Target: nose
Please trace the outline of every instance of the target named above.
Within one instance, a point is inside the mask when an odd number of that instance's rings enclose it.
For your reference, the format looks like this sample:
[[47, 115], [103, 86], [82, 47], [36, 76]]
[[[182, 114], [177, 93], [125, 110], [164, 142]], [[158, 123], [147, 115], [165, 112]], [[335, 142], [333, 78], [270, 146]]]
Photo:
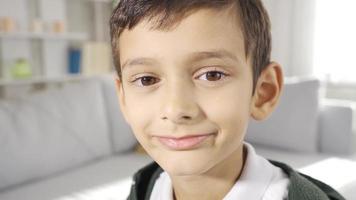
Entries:
[[200, 119], [201, 113], [201, 109], [200, 109], [195, 96], [194, 91], [189, 84], [178, 83], [174, 83], [166, 87], [162, 100], [162, 106], [161, 119], [170, 121], [176, 124], [188, 123], [192, 123]]

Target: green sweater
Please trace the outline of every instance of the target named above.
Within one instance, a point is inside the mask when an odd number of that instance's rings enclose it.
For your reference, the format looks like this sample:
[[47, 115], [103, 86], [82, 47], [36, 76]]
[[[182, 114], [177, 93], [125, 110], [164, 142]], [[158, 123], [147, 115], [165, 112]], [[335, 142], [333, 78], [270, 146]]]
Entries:
[[[339, 193], [329, 186], [323, 183], [304, 174], [297, 172], [287, 165], [279, 162], [273, 161], [269, 161], [274, 165], [281, 168], [287, 175], [289, 177], [290, 183], [288, 187], [288, 200], [345, 200]], [[134, 175], [133, 182], [131, 189], [130, 194], [127, 200], [149, 200], [152, 191], [156, 180], [159, 176], [163, 170], [157, 163], [153, 162], [140, 170]]]

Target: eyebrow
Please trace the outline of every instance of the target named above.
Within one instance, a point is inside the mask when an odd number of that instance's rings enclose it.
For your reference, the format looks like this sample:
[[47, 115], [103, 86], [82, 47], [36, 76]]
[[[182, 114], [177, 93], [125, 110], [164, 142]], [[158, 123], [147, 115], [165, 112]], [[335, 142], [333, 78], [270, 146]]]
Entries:
[[[195, 52], [191, 53], [188, 60], [190, 62], [197, 62], [202, 60], [214, 58], [221, 59], [230, 59], [234, 61], [239, 62], [240, 61], [238, 57], [230, 52], [226, 50], [222, 49], [218, 50], [204, 51]], [[129, 67], [137, 65], [151, 65], [156, 64], [158, 63], [156, 59], [147, 57], [140, 57], [138, 58], [130, 59], [126, 61], [125, 62], [122, 66], [122, 71], [125, 67]]]
[[140, 57], [138, 58], [130, 59], [126, 61], [125, 62], [122, 66], [122, 70], [126, 67], [128, 67], [136, 65], [152, 65], [153, 63], [157, 63], [157, 61], [155, 59], [146, 57]]
[[228, 51], [223, 49], [218, 49], [220, 50], [203, 51], [199, 52], [194, 52], [190, 57], [190, 62], [199, 61], [212, 58], [223, 59], [231, 59], [231, 60], [239, 62], [239, 58], [235, 55], [232, 53]]

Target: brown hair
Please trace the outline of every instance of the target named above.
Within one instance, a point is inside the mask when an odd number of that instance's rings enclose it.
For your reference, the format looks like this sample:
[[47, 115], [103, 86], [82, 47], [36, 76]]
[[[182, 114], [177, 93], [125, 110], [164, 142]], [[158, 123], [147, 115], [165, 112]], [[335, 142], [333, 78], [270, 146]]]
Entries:
[[235, 4], [237, 13], [241, 21], [245, 47], [246, 57], [251, 56], [253, 71], [253, 83], [255, 88], [256, 83], [259, 76], [263, 70], [270, 62], [271, 44], [270, 21], [267, 13], [261, 1], [262, 0], [121, 0], [114, 10], [110, 20], [110, 24], [111, 42], [115, 67], [119, 78], [121, 78], [121, 69], [119, 57], [118, 41], [121, 34], [124, 29], [132, 29], [139, 23], [145, 19], [154, 22], [152, 28], [157, 29], [164, 29], [171, 28], [177, 23], [196, 10], [205, 8], [221, 10]]

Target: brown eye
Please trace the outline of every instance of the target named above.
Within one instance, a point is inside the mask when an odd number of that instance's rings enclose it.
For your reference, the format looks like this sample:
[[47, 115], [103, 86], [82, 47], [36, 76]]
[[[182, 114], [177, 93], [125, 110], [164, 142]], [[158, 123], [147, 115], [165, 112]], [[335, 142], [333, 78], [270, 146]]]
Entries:
[[209, 81], [217, 81], [221, 79], [222, 77], [222, 73], [217, 71], [209, 71], [211, 72], [207, 72], [206, 75], [206, 79]]
[[158, 82], [159, 80], [157, 78], [149, 76], [145, 76], [138, 79], [138, 82], [139, 80], [141, 86], [149, 86], [154, 84]]
[[218, 71], [210, 71], [206, 72], [199, 77], [200, 79], [203, 78], [203, 80], [212, 81], [218, 81], [222, 79], [222, 78], [226, 76], [226, 74], [222, 72]]

